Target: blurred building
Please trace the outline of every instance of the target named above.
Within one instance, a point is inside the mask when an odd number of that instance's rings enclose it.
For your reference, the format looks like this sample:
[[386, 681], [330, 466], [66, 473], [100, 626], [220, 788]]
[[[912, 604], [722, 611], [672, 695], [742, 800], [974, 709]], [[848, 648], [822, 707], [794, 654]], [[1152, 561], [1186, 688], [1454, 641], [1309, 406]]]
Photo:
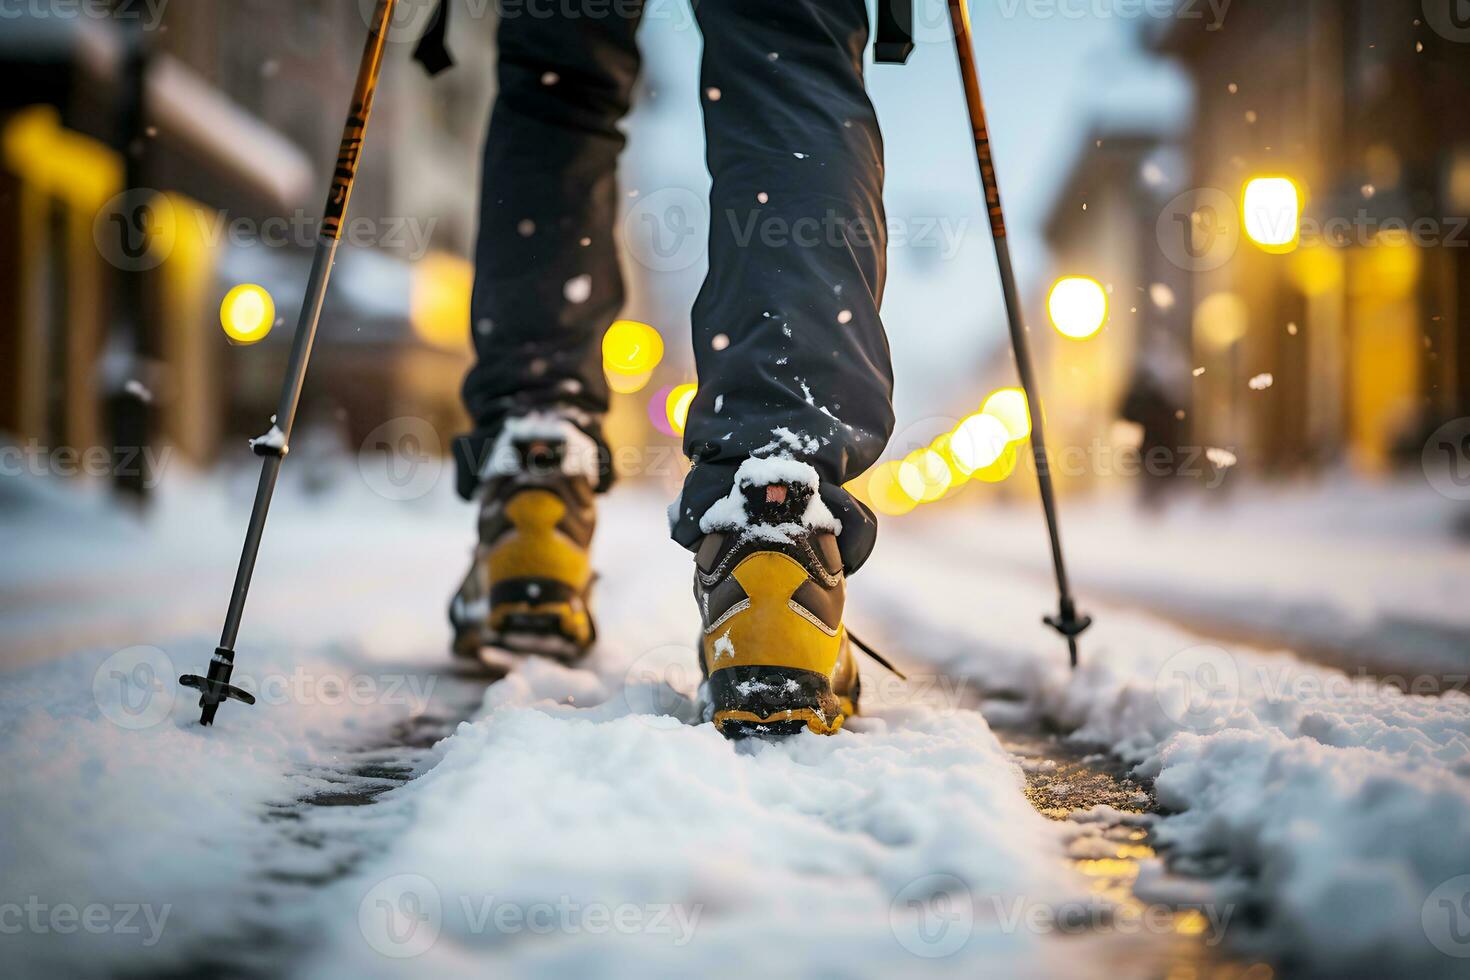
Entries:
[[[1041, 336], [1051, 421], [1063, 446], [1104, 439], [1114, 419], [1149, 412], [1164, 431], [1171, 403], [1182, 425], [1168, 436], [1189, 449], [1217, 447], [1234, 453], [1243, 472], [1280, 476], [1345, 463], [1370, 474], [1418, 457], [1426, 435], [1443, 421], [1470, 414], [1470, 135], [1470, 46], [1434, 27], [1419, 4], [1365, 0], [1235, 0], [1221, 30], [1194, 19], [1175, 20], [1152, 41], [1157, 52], [1182, 64], [1194, 84], [1196, 112], [1177, 154], [1149, 135], [1099, 133], [1091, 137], [1047, 227], [1058, 275], [1091, 274], [1110, 288], [1110, 320], [1103, 334], [1082, 343]], [[1262, 248], [1247, 234], [1242, 209], [1245, 186], [1257, 177], [1287, 177], [1301, 192], [1300, 241], [1282, 248]]]
[[[144, 5], [118, 5], [111, 18], [36, 12], [6, 22], [0, 57], [0, 242], [0, 434], [16, 440], [71, 447], [166, 441], [196, 463], [214, 459], [225, 437], [252, 434], [269, 423], [367, 25], [360, 4], [320, 0], [194, 0], [167, 6], [159, 24], [127, 12]], [[401, 23], [392, 35], [383, 82], [303, 404], [303, 420], [330, 420], [349, 443], [395, 415], [424, 416], [445, 432], [463, 425], [457, 391], [468, 362], [468, 258], [474, 239], [480, 146], [493, 90], [493, 21], [461, 11], [450, 43], [459, 65], [432, 83], [408, 57], [419, 25]], [[264, 284], [277, 300], [277, 330], [255, 348], [230, 348], [218, 326], [219, 301], [230, 287], [245, 280]], [[141, 413], [152, 417], [126, 434], [118, 423]]]

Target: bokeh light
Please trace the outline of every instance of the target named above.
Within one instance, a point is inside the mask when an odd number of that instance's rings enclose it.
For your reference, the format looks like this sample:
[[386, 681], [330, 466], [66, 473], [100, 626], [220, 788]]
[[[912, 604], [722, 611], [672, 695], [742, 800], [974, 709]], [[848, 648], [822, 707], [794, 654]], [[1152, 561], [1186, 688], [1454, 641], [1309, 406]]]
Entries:
[[1017, 467], [1019, 455], [1017, 443], [1008, 444], [998, 458], [987, 466], [976, 469], [972, 475], [972, 479], [980, 482], [991, 483], [999, 483], [1010, 477]]
[[950, 441], [951, 450], [956, 460], [969, 476], [976, 471], [992, 464], [1002, 455], [1011, 439], [1011, 434], [1005, 423], [995, 416], [981, 412], [964, 419], [955, 430]]
[[1249, 238], [1265, 251], [1280, 255], [1295, 250], [1299, 242], [1303, 195], [1295, 182], [1285, 177], [1257, 177], [1247, 182], [1242, 195], [1242, 210], [1243, 226]]
[[1108, 314], [1108, 299], [1104, 287], [1094, 279], [1079, 276], [1061, 278], [1053, 285], [1047, 303], [1049, 316], [1056, 330], [1064, 336], [1074, 339], [1086, 339], [1096, 334], [1105, 325]]
[[918, 501], [906, 491], [900, 478], [906, 465], [911, 471], [913, 466], [897, 461], [890, 461], [873, 469], [868, 479], [867, 490], [873, 508], [884, 515], [900, 516], [913, 510], [917, 505]]
[[416, 334], [427, 343], [442, 350], [459, 351], [468, 349], [474, 272], [473, 265], [461, 257], [441, 252], [431, 252], [412, 267], [410, 283], [410, 320]]
[[694, 383], [677, 385], [670, 390], [665, 402], [666, 417], [669, 425], [676, 435], [682, 435], [685, 430], [690, 407], [697, 392], [697, 387]]
[[229, 290], [220, 306], [220, 319], [223, 330], [232, 343], [243, 345], [256, 344], [270, 333], [276, 318], [274, 301], [267, 290], [257, 284], [241, 284]]
[[987, 397], [981, 408], [981, 413], [993, 417], [1003, 424], [1009, 436], [1009, 441], [1015, 441], [1027, 438], [1031, 431], [1031, 419], [1025, 393], [1018, 388], [1007, 388], [997, 390]]
[[632, 394], [638, 392], [646, 386], [652, 377], [652, 371], [647, 371], [635, 374], [624, 374], [612, 372], [605, 372], [610, 388], [615, 392], [622, 394]]
[[909, 465], [900, 469], [899, 478], [905, 492], [922, 504], [939, 500], [949, 489], [952, 483], [951, 471], [943, 456], [931, 448], [926, 447], [910, 453], [903, 462]]
[[618, 375], [633, 377], [650, 374], [662, 359], [664, 352], [664, 343], [658, 331], [648, 324], [631, 320], [616, 320], [604, 334], [602, 342], [604, 371], [611, 376]]

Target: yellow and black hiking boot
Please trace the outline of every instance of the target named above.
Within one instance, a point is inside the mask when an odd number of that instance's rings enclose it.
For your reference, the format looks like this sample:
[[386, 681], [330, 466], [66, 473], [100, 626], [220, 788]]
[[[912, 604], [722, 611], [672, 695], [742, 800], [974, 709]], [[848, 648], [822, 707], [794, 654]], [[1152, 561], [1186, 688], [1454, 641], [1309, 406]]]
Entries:
[[593, 581], [589, 550], [595, 525], [594, 490], [596, 450], [589, 437], [558, 416], [537, 415], [507, 421], [480, 473], [479, 541], [471, 568], [449, 608], [456, 656], [493, 658], [494, 649], [573, 660], [586, 653], [596, 637], [588, 599]]
[[835, 533], [840, 528], [815, 492], [817, 477], [810, 465], [789, 459], [760, 459], [743, 463], [730, 496], [718, 502], [700, 523], [707, 533], [696, 554], [695, 595], [702, 613], [701, 664], [705, 679], [706, 715], [727, 738], [782, 738], [804, 730], [833, 735], [858, 708], [859, 676], [843, 621], [845, 581]]

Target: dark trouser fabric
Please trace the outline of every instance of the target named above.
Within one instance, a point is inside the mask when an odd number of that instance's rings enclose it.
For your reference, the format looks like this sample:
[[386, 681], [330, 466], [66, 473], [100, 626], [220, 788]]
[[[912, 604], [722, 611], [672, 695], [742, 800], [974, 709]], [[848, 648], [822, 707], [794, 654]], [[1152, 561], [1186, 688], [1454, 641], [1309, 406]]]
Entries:
[[[869, 25], [863, 0], [700, 0], [694, 7], [705, 42], [701, 82], [712, 185], [708, 276], [692, 310], [699, 389], [688, 418], [684, 448], [693, 463], [676, 515], [674, 539], [692, 549], [700, 538], [699, 517], [726, 493], [742, 460], [783, 450], [817, 468], [825, 501], [844, 526], [839, 543], [848, 572], [856, 571], [870, 553], [877, 528], [872, 514], [841, 487], [876, 462], [892, 432], [892, 371], [879, 313], [885, 269], [881, 136], [861, 76]], [[474, 486], [472, 463], [506, 416], [534, 407], [570, 406], [596, 418], [607, 409], [608, 389], [601, 370], [600, 337], [618, 313], [624, 294], [612, 232], [618, 204], [613, 171], [624, 140], [616, 124], [627, 110], [638, 69], [635, 5], [625, 0], [597, 7], [605, 16], [506, 16], [499, 27], [500, 91], [487, 140], [473, 315], [478, 363], [466, 379], [464, 395], [478, 432], [460, 446], [462, 492]]]

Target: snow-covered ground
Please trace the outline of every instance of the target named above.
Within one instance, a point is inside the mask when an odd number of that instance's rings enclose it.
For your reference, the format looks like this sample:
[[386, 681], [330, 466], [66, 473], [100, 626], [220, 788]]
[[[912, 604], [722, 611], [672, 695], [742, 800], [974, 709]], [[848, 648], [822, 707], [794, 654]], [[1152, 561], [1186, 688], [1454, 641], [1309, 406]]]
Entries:
[[[1084, 669], [1070, 676], [1060, 643], [1036, 624], [1051, 602], [1048, 585], [985, 557], [970, 534], [945, 542], [894, 521], [853, 591], [849, 624], [913, 669], [905, 685], [880, 672], [865, 676], [869, 712], [838, 736], [732, 747], [696, 721], [688, 556], [663, 540], [661, 495], [629, 486], [605, 501], [597, 546], [603, 643], [579, 670], [533, 661], [488, 689], [468, 720], [428, 751], [392, 734], [464, 697], [464, 678], [448, 673], [443, 605], [467, 554], [470, 513], [441, 494], [394, 502], [349, 479], [323, 496], [285, 491], [270, 526], [242, 636], [237, 681], [264, 696], [255, 708], [227, 703], [210, 731], [168, 675], [204, 667], [228, 590], [250, 487], [199, 480], [166, 487], [156, 514], [143, 525], [67, 488], [31, 483], [3, 487], [0, 599], [0, 761], [8, 781], [0, 806], [0, 941], [9, 967], [25, 975], [163, 971], [254, 952], [256, 966], [309, 976], [737, 973], [873, 976], [904, 972], [1052, 976], [1161, 974], [1180, 932], [1213, 941], [1228, 922], [1228, 947], [1323, 972], [1387, 968], [1456, 976], [1470, 937], [1470, 700], [1461, 692], [1418, 698], [1281, 654], [1216, 644], [1122, 605], [1087, 604], [1100, 620], [1084, 641]], [[1211, 876], [1178, 913], [1181, 885], [1149, 863], [1137, 892], [1156, 917], [1132, 929], [1107, 916], [1067, 854], [1111, 860], [1115, 843], [1041, 816], [1023, 794], [1024, 778], [990, 727], [1041, 721], [1112, 749], [1153, 779], [1168, 814], [1151, 828], [1173, 863]], [[306, 806], [298, 801], [373, 780], [372, 765], [415, 773], [365, 806]]]
[[[1386, 674], [1428, 672], [1461, 675], [1470, 670], [1470, 604], [1463, 599], [1470, 576], [1470, 506], [1438, 495], [1421, 477], [1374, 483], [1340, 474], [1310, 484], [1244, 485], [1234, 492], [1182, 493], [1160, 514], [1141, 510], [1131, 493], [1063, 502], [1062, 521], [1069, 568], [1080, 591], [1096, 597], [1113, 598], [1249, 641], [1286, 642], [1334, 665]], [[993, 562], [1008, 562], [1044, 582], [1052, 573], [1038, 504], [993, 505], [994, 489], [971, 483], [955, 506], [927, 508], [901, 519], [904, 537], [924, 537], [947, 551], [960, 548]]]

